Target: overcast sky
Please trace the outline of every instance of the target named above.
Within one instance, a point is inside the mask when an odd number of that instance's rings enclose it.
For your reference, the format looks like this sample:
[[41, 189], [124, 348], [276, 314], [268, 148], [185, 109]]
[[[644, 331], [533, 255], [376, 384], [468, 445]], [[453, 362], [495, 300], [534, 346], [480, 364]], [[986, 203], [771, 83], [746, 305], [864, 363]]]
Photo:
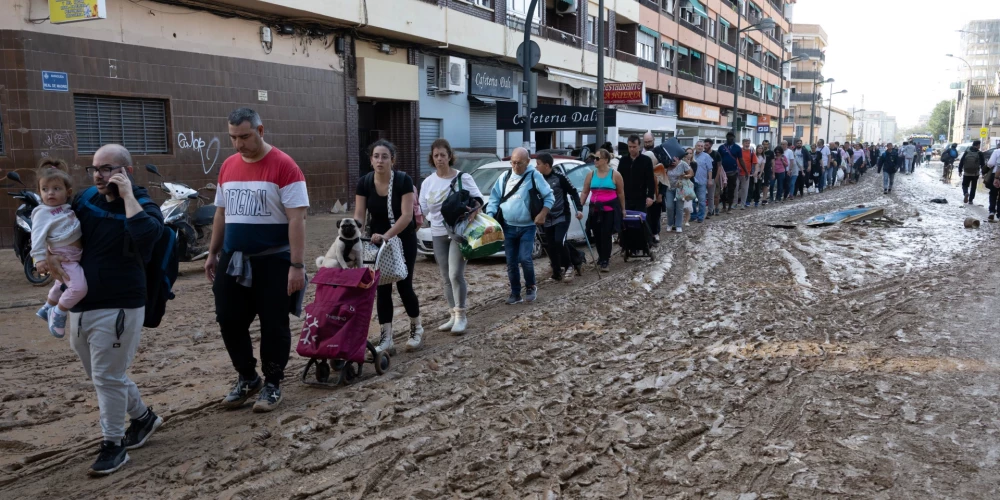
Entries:
[[[958, 31], [971, 19], [1000, 19], [1000, 0], [948, 0], [944, 3], [923, 0], [798, 0], [794, 8], [793, 23], [820, 24], [827, 33], [826, 63], [823, 72], [825, 77], [834, 79], [833, 92], [847, 89], [849, 93], [833, 96], [833, 106], [837, 108], [862, 107], [862, 94], [866, 110], [882, 110], [897, 118], [897, 124], [901, 127], [915, 124], [920, 115], [929, 113], [936, 102], [956, 97], [956, 91], [947, 89], [949, 82], [959, 81], [964, 62], [944, 56], [949, 52], [961, 57]], [[823, 96], [828, 96], [830, 88], [822, 88]]]

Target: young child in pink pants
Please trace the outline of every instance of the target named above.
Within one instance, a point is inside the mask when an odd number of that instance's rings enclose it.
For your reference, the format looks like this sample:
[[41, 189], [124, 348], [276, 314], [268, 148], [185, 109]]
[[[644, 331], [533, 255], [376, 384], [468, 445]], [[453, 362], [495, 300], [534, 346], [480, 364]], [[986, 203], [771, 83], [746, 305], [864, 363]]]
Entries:
[[86, 296], [88, 287], [80, 262], [82, 255], [81, 226], [69, 203], [72, 192], [72, 180], [68, 174], [65, 162], [58, 160], [45, 160], [38, 174], [39, 192], [43, 204], [34, 209], [31, 216], [32, 226], [32, 241], [31, 256], [35, 262], [45, 259], [48, 252], [63, 257], [62, 267], [68, 279], [66, 283], [56, 280], [48, 295], [46, 303], [36, 314], [48, 322], [50, 333], [57, 338], [64, 338], [68, 311]]

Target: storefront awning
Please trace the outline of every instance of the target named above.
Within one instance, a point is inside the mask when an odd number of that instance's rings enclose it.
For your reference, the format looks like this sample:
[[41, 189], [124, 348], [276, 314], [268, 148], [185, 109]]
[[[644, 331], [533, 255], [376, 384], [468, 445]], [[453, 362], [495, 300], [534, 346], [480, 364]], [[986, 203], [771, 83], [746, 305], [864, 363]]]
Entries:
[[587, 75], [571, 72], [550, 67], [546, 67], [547, 75], [547, 80], [555, 82], [565, 84], [577, 89], [586, 88], [597, 90], [597, 78]]
[[496, 99], [478, 96], [470, 95], [469, 98], [470, 101], [477, 101], [485, 105], [491, 106], [495, 106], [497, 101]]
[[688, 0], [691, 6], [693, 11], [699, 15], [704, 17], [708, 17], [708, 14], [706, 10], [700, 3], [698, 0]]

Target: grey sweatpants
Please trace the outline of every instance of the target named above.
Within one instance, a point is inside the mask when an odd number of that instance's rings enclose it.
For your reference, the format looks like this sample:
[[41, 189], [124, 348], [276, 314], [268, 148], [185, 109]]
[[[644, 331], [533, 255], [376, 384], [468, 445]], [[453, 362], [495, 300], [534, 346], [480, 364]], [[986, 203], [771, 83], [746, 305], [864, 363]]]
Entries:
[[140, 341], [145, 307], [134, 309], [104, 309], [70, 314], [70, 345], [81, 359], [86, 373], [93, 383], [97, 392], [102, 432], [105, 440], [120, 442], [126, 433], [125, 417], [126, 413], [134, 419], [141, 417], [148, 407], [142, 402], [137, 385], [125, 374], [135, 355]]
[[433, 236], [433, 246], [435, 257], [441, 273], [446, 298], [451, 308], [457, 307], [466, 309], [467, 287], [467, 282], [465, 278], [466, 261], [462, 255], [459, 244], [448, 236]]

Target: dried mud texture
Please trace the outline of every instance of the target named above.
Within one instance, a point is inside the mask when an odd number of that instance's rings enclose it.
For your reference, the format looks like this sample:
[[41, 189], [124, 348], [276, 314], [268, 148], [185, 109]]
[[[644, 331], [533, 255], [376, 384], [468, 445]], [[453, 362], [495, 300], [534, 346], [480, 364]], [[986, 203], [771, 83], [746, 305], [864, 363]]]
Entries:
[[[446, 315], [435, 264], [419, 261], [416, 280], [428, 331], [425, 348], [395, 357], [390, 371], [333, 391], [305, 386], [296, 377], [305, 361], [293, 354], [280, 408], [269, 415], [219, 409], [217, 403], [234, 377], [212, 317], [210, 289], [194, 265], [187, 265], [164, 328], [147, 331], [132, 373], [148, 401], [168, 422], [122, 471], [104, 480], [86, 479], [98, 436], [96, 396], [67, 344], [49, 337], [29, 306], [0, 309], [4, 334], [0, 370], [5, 381], [0, 408], [0, 495], [12, 499], [56, 495], [69, 498], [722, 498], [985, 498], [998, 496], [997, 348], [993, 338], [998, 252], [990, 246], [998, 227], [988, 223], [974, 233], [961, 228], [966, 215], [985, 217], [983, 208], [928, 204], [925, 199], [955, 195], [955, 187], [937, 184], [935, 172], [926, 167], [913, 176], [898, 176], [894, 195], [884, 197], [875, 178], [795, 202], [719, 217], [679, 235], [664, 234], [654, 262], [613, 260], [612, 273], [599, 278], [592, 270], [571, 284], [542, 281], [537, 304], [505, 307], [506, 281], [502, 260], [470, 264], [470, 333], [458, 338], [433, 329]], [[863, 204], [885, 207], [903, 226], [836, 226], [820, 229], [774, 229], [765, 224]], [[0, 270], [5, 303], [40, 297], [44, 291], [22, 285], [9, 258]], [[310, 219], [310, 256], [320, 251], [332, 232], [332, 218]], [[405, 314], [397, 307], [396, 332], [405, 330]], [[548, 276], [547, 264], [538, 260], [538, 277]]]

